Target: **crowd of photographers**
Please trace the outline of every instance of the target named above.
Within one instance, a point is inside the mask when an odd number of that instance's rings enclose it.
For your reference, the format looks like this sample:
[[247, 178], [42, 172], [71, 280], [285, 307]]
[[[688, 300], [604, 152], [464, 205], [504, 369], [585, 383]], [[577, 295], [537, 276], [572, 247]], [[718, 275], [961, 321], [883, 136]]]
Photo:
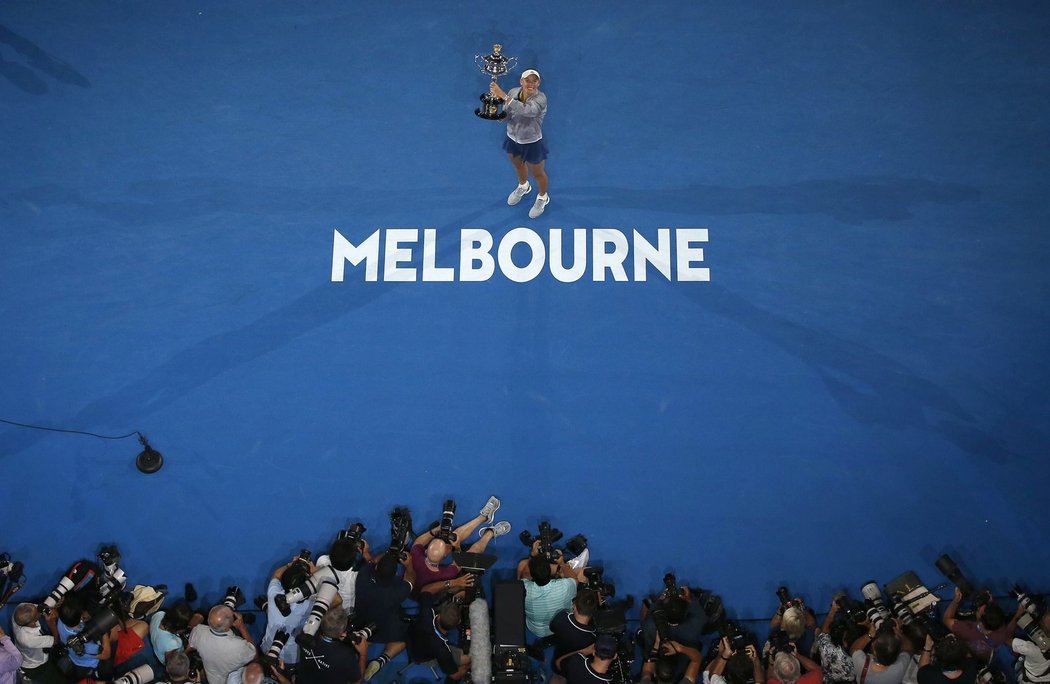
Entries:
[[[526, 682], [548, 677], [555, 684], [971, 684], [1013, 681], [1050, 684], [1050, 615], [1040, 599], [1015, 586], [1016, 609], [1009, 613], [987, 590], [977, 591], [946, 555], [936, 565], [956, 589], [947, 607], [909, 571], [884, 587], [867, 582], [856, 600], [844, 592], [835, 596], [823, 618], [783, 586], [764, 641], [729, 617], [718, 595], [665, 575], [663, 591], [640, 602], [638, 623], [627, 619], [634, 597], [615, 599], [615, 588], [590, 561], [586, 539], [579, 535], [556, 547], [563, 534], [543, 521], [538, 534], [520, 533], [529, 554], [518, 562], [509, 602], [496, 603], [496, 618], [514, 624], [515, 609], [531, 636], [493, 639], [482, 575], [497, 559], [487, 551], [491, 541], [510, 532], [510, 523], [494, 519], [501, 502], [492, 496], [472, 519], [455, 527], [455, 502], [447, 500], [441, 518], [416, 533], [406, 508], [391, 512], [390, 546], [374, 554], [358, 522], [339, 532], [326, 554], [314, 560], [305, 549], [275, 570], [254, 611], [243, 611], [245, 596], [239, 587], [230, 587], [217, 606], [198, 606], [196, 591], [188, 584], [180, 601], [170, 601], [166, 586], [130, 585], [116, 546], [104, 546], [95, 560], [74, 562], [48, 597], [14, 606], [10, 636], [0, 628], [0, 684], [181, 683], [224, 684], [341, 684], [396, 679], [405, 668], [391, 661], [425, 665], [452, 683]], [[21, 565], [0, 554], [0, 608], [25, 584]], [[265, 631], [257, 644], [247, 626], [259, 611], [266, 615]]]

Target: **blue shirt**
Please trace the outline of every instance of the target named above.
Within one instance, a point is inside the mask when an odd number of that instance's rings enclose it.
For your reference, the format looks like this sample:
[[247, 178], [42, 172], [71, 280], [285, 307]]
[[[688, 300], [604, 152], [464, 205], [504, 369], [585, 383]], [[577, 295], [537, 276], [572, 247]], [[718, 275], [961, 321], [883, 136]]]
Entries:
[[161, 628], [161, 623], [165, 615], [165, 611], [159, 611], [150, 617], [149, 626], [149, 638], [156, 656], [162, 665], [165, 664], [166, 657], [166, 653], [173, 650], [183, 650], [184, 645], [181, 639], [176, 635]]
[[[96, 668], [99, 662], [97, 657], [101, 650], [101, 645], [96, 642], [89, 642], [85, 644], [84, 655], [77, 655], [73, 649], [68, 649], [68, 655], [71, 662], [75, 665], [92, 669]], [[68, 628], [60, 619], [57, 624], [60, 638], [63, 643], [68, 643], [69, 639], [80, 632], [85, 626], [83, 621], [75, 628]]]

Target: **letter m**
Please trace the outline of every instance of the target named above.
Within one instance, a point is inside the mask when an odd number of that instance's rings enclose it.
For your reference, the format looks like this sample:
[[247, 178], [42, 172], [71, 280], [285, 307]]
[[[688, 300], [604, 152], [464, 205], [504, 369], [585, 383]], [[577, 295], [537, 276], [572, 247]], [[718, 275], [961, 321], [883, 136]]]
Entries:
[[377, 230], [357, 247], [341, 235], [338, 230], [334, 230], [331, 282], [343, 282], [345, 262], [349, 262], [352, 266], [358, 266], [365, 260], [365, 282], [377, 282], [380, 241], [380, 230]]

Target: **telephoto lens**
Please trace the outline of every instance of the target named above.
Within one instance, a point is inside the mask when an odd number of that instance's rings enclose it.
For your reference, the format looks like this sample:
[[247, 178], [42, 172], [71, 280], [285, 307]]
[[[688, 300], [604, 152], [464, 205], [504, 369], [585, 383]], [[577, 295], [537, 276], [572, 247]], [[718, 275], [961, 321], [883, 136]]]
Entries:
[[369, 623], [363, 627], [350, 633], [349, 640], [355, 645], [359, 644], [363, 641], [370, 640], [376, 628], [376, 623]]
[[273, 665], [277, 664], [280, 658], [280, 654], [287, 642], [290, 634], [282, 628], [275, 633], [272, 644], [262, 658], [264, 663], [269, 665]]
[[[221, 603], [226, 606], [235, 611], [239, 607], [245, 603], [246, 599], [241, 589], [237, 585], [233, 585], [227, 588], [225, 595]], [[241, 615], [243, 621], [247, 624], [253, 624], [255, 621], [255, 616], [252, 612]]]
[[974, 586], [963, 574], [953, 559], [948, 554], [944, 554], [935, 561], [936, 568], [966, 596], [972, 594], [974, 590]]
[[112, 684], [148, 684], [154, 680], [154, 672], [152, 668], [149, 664], [143, 664], [128, 672], [113, 681]]

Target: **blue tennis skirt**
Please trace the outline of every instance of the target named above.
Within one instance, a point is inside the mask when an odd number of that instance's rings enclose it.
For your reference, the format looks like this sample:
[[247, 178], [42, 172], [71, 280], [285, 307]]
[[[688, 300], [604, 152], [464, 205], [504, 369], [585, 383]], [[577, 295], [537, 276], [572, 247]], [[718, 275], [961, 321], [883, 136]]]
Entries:
[[548, 156], [548, 149], [543, 138], [535, 142], [527, 144], [520, 144], [514, 141], [509, 136], [504, 138], [502, 149], [514, 156], [522, 159], [527, 163], [534, 164], [538, 164], [544, 161]]

